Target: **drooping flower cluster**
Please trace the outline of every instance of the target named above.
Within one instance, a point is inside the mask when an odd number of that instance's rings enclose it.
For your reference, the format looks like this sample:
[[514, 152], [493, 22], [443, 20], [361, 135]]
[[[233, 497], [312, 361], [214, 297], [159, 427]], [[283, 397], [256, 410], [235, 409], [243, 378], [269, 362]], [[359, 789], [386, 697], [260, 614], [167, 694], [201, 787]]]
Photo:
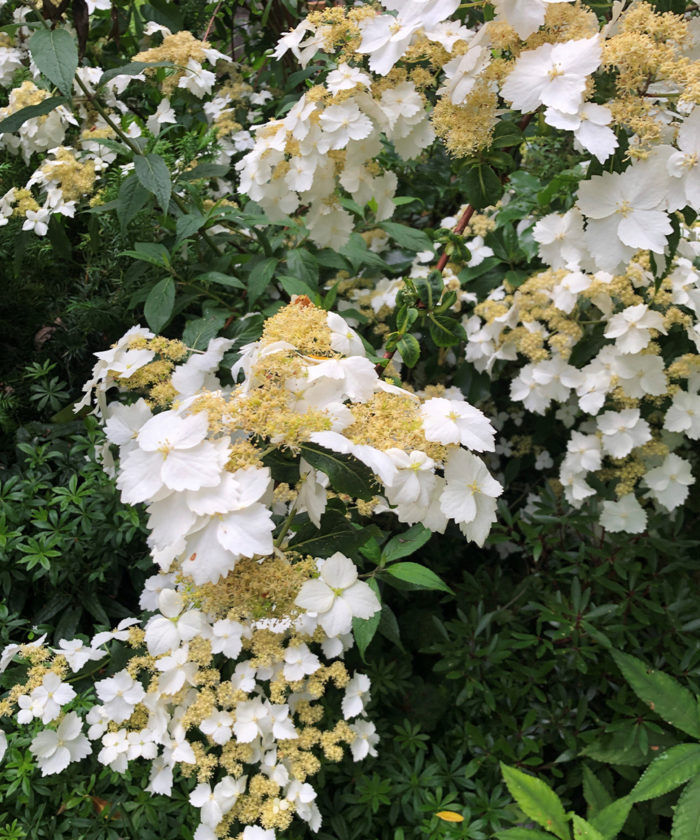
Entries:
[[[159, 572], [147, 580], [140, 605], [151, 614], [141, 628], [133, 618], [85, 643], [63, 639], [55, 650], [40, 642], [5, 649], [2, 668], [18, 654], [31, 665], [27, 681], [14, 687], [0, 705], [0, 714], [50, 727], [35, 734], [31, 748], [44, 774], [58, 772], [95, 749], [98, 761], [121, 773], [138, 758], [151, 762], [149, 791], [170, 794], [176, 772], [197, 779], [189, 801], [201, 811], [197, 840], [236, 836], [238, 826], [285, 830], [295, 813], [317, 831], [321, 821], [310, 780], [322, 760], [340, 760], [347, 745], [356, 761], [373, 752], [378, 737], [364, 713], [370, 690], [368, 677], [348, 671], [341, 657], [353, 643], [353, 621], [370, 619], [381, 608], [374, 587], [359, 578], [356, 564], [341, 550], [321, 550], [327, 519], [352, 505], [362, 517], [390, 509], [401, 521], [443, 530], [450, 519], [458, 523], [467, 538], [482, 544], [495, 517], [496, 499], [503, 490], [476, 453], [494, 449], [494, 431], [483, 413], [451, 394], [424, 399], [379, 377], [359, 337], [340, 316], [317, 308], [302, 296], [267, 320], [261, 340], [244, 347], [226, 386], [215, 373], [232, 341], [213, 338], [206, 351], [191, 353], [184, 345], [136, 327], [100, 356], [86, 389], [86, 402], [95, 392], [108, 443], [119, 450], [116, 465], [104, 454], [126, 504], [147, 504], [150, 549]], [[77, 695], [66, 679], [119, 642], [132, 649], [124, 667], [94, 683], [98, 700], [83, 722], [70, 704]], [[320, 700], [328, 689], [342, 691], [340, 721], [329, 727]], [[315, 556], [304, 551], [310, 540], [319, 549]], [[109, 401], [115, 390], [128, 399]]]

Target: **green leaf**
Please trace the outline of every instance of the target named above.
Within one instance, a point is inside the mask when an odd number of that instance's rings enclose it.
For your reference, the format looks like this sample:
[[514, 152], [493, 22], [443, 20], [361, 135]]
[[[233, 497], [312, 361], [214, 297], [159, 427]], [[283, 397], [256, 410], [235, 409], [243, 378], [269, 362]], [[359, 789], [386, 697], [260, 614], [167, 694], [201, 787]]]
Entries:
[[506, 765], [501, 762], [500, 766], [507, 788], [523, 812], [530, 818], [562, 840], [569, 840], [570, 833], [564, 808], [557, 794], [542, 780], [529, 775], [521, 771]]
[[188, 321], [183, 332], [182, 339], [187, 346], [196, 349], [205, 349], [211, 339], [215, 337], [226, 322], [227, 316], [223, 310], [214, 310], [205, 316]]
[[[377, 610], [369, 619], [362, 619], [355, 617], [352, 620], [352, 625], [353, 633], [358, 649], [364, 662], [366, 650], [376, 633], [380, 623], [381, 615], [381, 611]], [[372, 578], [368, 580], [368, 584], [375, 594], [381, 604], [381, 599], [378, 585], [375, 579]]]
[[266, 289], [275, 273], [278, 263], [278, 259], [273, 257], [268, 257], [256, 263], [252, 269], [248, 277], [248, 293], [249, 303], [252, 305]]
[[432, 532], [421, 523], [417, 523], [410, 528], [405, 532], [390, 539], [382, 551], [382, 558], [384, 562], [389, 563], [393, 562], [401, 558], [412, 554], [424, 545], [432, 537]]
[[403, 361], [408, 368], [414, 368], [420, 358], [420, 346], [417, 340], [413, 335], [406, 333], [399, 338], [396, 348], [400, 354]]
[[636, 724], [630, 724], [629, 727], [604, 736], [582, 750], [581, 754], [603, 763], [636, 766], [646, 764], [659, 754], [659, 750], [678, 744], [678, 740], [668, 733], [649, 733], [648, 742], [643, 750], [637, 739], [635, 733], [637, 728]]
[[551, 840], [551, 834], [543, 832], [539, 830], [519, 827], [515, 827], [503, 831], [499, 831], [495, 834], [499, 840]]
[[53, 30], [42, 28], [36, 31], [30, 39], [28, 44], [31, 55], [38, 69], [45, 76], [69, 98], [72, 93], [72, 87], [79, 60], [76, 41], [66, 29], [57, 28]]
[[149, 199], [150, 194], [139, 182], [135, 175], [131, 174], [125, 179], [120, 186], [117, 202], [116, 213], [123, 231], [127, 226], [145, 205]]
[[42, 116], [50, 112], [60, 105], [66, 104], [69, 101], [62, 97], [50, 97], [35, 105], [31, 105], [20, 109], [0, 122], [0, 133], [12, 133], [18, 130], [24, 122], [35, 117]]
[[383, 222], [379, 225], [400, 246], [414, 252], [425, 251], [433, 251], [433, 245], [429, 236], [424, 232], [405, 225], [393, 222]]
[[431, 570], [426, 567], [416, 563], [410, 562], [401, 562], [386, 567], [381, 571], [398, 579], [423, 589], [438, 590], [453, 594], [455, 593]]
[[367, 530], [362, 528], [354, 528], [348, 519], [338, 510], [329, 510], [321, 518], [321, 525], [320, 529], [310, 522], [306, 513], [298, 518], [303, 523], [299, 526], [296, 519], [294, 525], [295, 534], [288, 547], [308, 556], [326, 558], [339, 551], [347, 555], [351, 554], [368, 539]]
[[206, 219], [200, 212], [194, 212], [182, 216], [177, 219], [176, 226], [176, 235], [178, 242], [188, 238], [197, 232], [206, 223]]
[[602, 811], [610, 802], [611, 798], [607, 791], [598, 777], [590, 768], [586, 763], [583, 767], [583, 787], [584, 797], [589, 807], [589, 811], [588, 816], [590, 817]]
[[460, 322], [450, 316], [439, 314], [429, 314], [429, 329], [431, 338], [438, 347], [448, 347], [453, 346], [466, 339], [465, 331]]
[[639, 802], [658, 797], [678, 787], [700, 772], [700, 744], [683, 744], [670, 748], [651, 763], [628, 796], [635, 802]]
[[193, 281], [204, 283], [215, 283], [232, 288], [243, 289], [245, 288], [245, 284], [238, 278], [228, 275], [218, 271], [208, 271], [195, 277]]
[[[210, 179], [216, 177], [224, 177], [230, 172], [230, 167], [225, 164], [201, 163], [192, 169], [188, 169], [179, 175], [179, 180], [191, 181], [201, 179]], [[215, 208], [213, 212], [216, 213], [219, 208]]]
[[369, 251], [363, 238], [358, 233], [352, 233], [348, 242], [339, 252], [342, 256], [347, 258], [350, 262], [354, 270], [358, 270], [362, 266], [376, 268], [381, 271], [386, 270], [387, 264], [379, 255]]
[[573, 815], [573, 828], [574, 840], [604, 840], [603, 835], [593, 826], [587, 821], [577, 815]]
[[483, 164], [479, 164], [469, 169], [463, 177], [462, 190], [470, 203], [476, 210], [480, 210], [497, 202], [503, 194], [503, 186], [499, 177], [493, 169]]
[[683, 790], [675, 808], [671, 829], [671, 840], [697, 840], [700, 836], [700, 776], [694, 776]]
[[172, 313], [175, 296], [175, 285], [172, 277], [167, 276], [153, 286], [146, 299], [144, 306], [144, 314], [150, 329], [157, 333], [168, 321]]
[[617, 651], [611, 651], [612, 655], [626, 680], [640, 699], [665, 721], [695, 738], [700, 738], [700, 717], [695, 696], [669, 675], [662, 672], [649, 669], [644, 662], [630, 655]]
[[148, 192], [153, 194], [164, 212], [167, 213], [171, 194], [171, 177], [170, 172], [163, 158], [156, 154], [152, 153], [146, 155], [136, 155], [134, 159], [135, 174], [140, 183]]
[[608, 804], [603, 810], [590, 820], [591, 824], [598, 830], [605, 840], [612, 840], [619, 833], [627, 819], [633, 803], [627, 796]]
[[302, 282], [313, 289], [317, 290], [319, 277], [319, 264], [316, 258], [308, 251], [302, 248], [287, 251], [286, 257], [287, 267], [287, 274]]
[[329, 478], [331, 485], [336, 492], [345, 493], [355, 498], [370, 500], [375, 495], [373, 473], [369, 468], [351, 455], [337, 453], [312, 443], [306, 443], [301, 446], [301, 453], [305, 460], [313, 467], [325, 473]]
[[121, 75], [132, 76], [140, 74], [144, 70], [149, 68], [168, 67], [176, 67], [173, 63], [168, 61], [148, 62], [135, 61], [119, 67], [109, 69], [103, 73], [98, 82], [98, 87], [103, 85], [114, 78]]
[[320, 305], [321, 301], [319, 293], [312, 287], [298, 278], [286, 275], [281, 275], [277, 278], [279, 284], [290, 297], [294, 295], [306, 296], [316, 305]]
[[170, 254], [167, 248], [160, 243], [140, 242], [135, 242], [133, 250], [128, 250], [120, 252], [119, 256], [129, 256], [133, 258], [156, 266], [160, 268], [170, 268]]

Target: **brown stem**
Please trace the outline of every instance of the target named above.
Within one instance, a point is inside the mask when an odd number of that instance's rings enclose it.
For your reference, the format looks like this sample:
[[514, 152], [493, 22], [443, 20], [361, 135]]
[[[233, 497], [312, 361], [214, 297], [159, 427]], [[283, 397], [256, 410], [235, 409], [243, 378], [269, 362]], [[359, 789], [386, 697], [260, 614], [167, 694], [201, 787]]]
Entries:
[[216, 17], [222, 4], [223, 0], [219, 0], [210, 19], [206, 30], [202, 38], [202, 41], [207, 41], [209, 35], [213, 26]]
[[[468, 203], [460, 219], [453, 232], [457, 235], [461, 235], [466, 228], [474, 212], [474, 207]], [[441, 256], [436, 266], [435, 270], [442, 272], [447, 264], [448, 258], [447, 252], [444, 252]]]

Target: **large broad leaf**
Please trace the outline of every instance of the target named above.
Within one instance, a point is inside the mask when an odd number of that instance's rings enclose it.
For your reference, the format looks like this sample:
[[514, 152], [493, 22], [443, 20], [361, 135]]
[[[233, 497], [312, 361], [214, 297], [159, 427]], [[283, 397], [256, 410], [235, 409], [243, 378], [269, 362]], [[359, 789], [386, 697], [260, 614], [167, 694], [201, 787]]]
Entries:
[[136, 155], [134, 159], [134, 168], [137, 179], [144, 188], [155, 196], [163, 211], [167, 213], [171, 194], [171, 177], [170, 172], [165, 162], [159, 155], [151, 153], [147, 155]]
[[678, 787], [700, 772], [700, 744], [682, 744], [671, 748], [655, 759], [646, 770], [629, 795], [634, 802], [639, 802], [660, 796]]
[[413, 368], [418, 362], [420, 358], [420, 346], [416, 338], [409, 333], [405, 333], [398, 341], [396, 347], [403, 361], [408, 368]]
[[573, 815], [573, 826], [574, 840], [604, 840], [603, 835], [590, 823], [584, 819], [576, 815]]
[[68, 100], [62, 97], [50, 97], [35, 105], [31, 105], [20, 109], [0, 122], [0, 133], [12, 133], [17, 131], [23, 123], [30, 119], [47, 114], [49, 113], [60, 105], [66, 104]]
[[582, 750], [581, 754], [603, 763], [636, 766], [647, 764], [663, 750], [678, 743], [678, 739], [669, 733], [648, 733], [646, 749], [642, 749], [635, 734], [636, 724], [630, 722], [628, 726], [609, 735], [603, 735], [599, 739]]
[[375, 494], [373, 476], [372, 471], [353, 456], [337, 453], [312, 443], [306, 443], [301, 446], [301, 454], [308, 463], [328, 476], [332, 487], [336, 492], [345, 493], [355, 498], [366, 500], [372, 499]]
[[288, 251], [286, 256], [287, 266], [287, 274], [301, 281], [312, 288], [317, 289], [319, 277], [319, 264], [315, 256], [308, 251], [302, 248]]
[[671, 840], [697, 840], [700, 836], [700, 776], [695, 776], [689, 783], [682, 793], [675, 808], [671, 831]]
[[127, 177], [121, 184], [117, 200], [117, 206], [116, 208], [117, 216], [123, 231], [149, 200], [150, 194], [140, 183], [136, 176], [132, 174]]
[[417, 523], [402, 534], [397, 535], [390, 539], [382, 551], [382, 557], [385, 562], [390, 563], [413, 553], [423, 546], [432, 536], [432, 532], [422, 524]]
[[170, 268], [170, 253], [166, 247], [160, 243], [144, 242], [135, 242], [133, 250], [127, 250], [119, 253], [120, 256], [128, 256], [161, 268]]
[[400, 246], [414, 252], [425, 251], [432, 251], [432, 242], [429, 236], [424, 232], [399, 223], [391, 222], [383, 222], [379, 225]]
[[279, 260], [273, 257], [269, 257], [261, 260], [254, 265], [248, 277], [248, 295], [250, 306], [256, 301], [265, 290], [271, 281], [275, 273]]
[[175, 296], [175, 286], [172, 277], [168, 276], [159, 281], [150, 291], [144, 305], [144, 312], [148, 325], [154, 332], [158, 332], [168, 321], [172, 313]]
[[598, 813], [611, 803], [611, 797], [596, 774], [592, 771], [588, 765], [583, 765], [583, 787], [584, 797], [589, 807], [589, 817]]
[[544, 781], [501, 763], [500, 768], [509, 791], [523, 812], [530, 818], [562, 840], [570, 840], [571, 836], [565, 811], [559, 797]]
[[65, 96], [71, 96], [73, 83], [79, 60], [77, 43], [67, 30], [58, 28], [53, 30], [42, 28], [36, 31], [30, 39], [28, 45], [33, 60], [40, 72], [50, 80]]
[[423, 589], [438, 590], [454, 594], [452, 590], [431, 570], [426, 567], [416, 563], [410, 562], [401, 562], [383, 568], [383, 572], [390, 575], [395, 578]]
[[700, 719], [696, 697], [669, 675], [662, 672], [649, 669], [645, 663], [631, 655], [616, 651], [611, 651], [616, 663], [627, 681], [640, 699], [665, 721], [695, 738], [700, 738]]
[[300, 516], [301, 526], [295, 521], [294, 526], [295, 534], [289, 545], [290, 549], [305, 555], [324, 558], [328, 557], [338, 551], [348, 555], [355, 551], [360, 545], [367, 541], [369, 536], [366, 529], [354, 527], [339, 510], [329, 510], [321, 518], [321, 529], [317, 528], [308, 519], [306, 515]]
[[603, 810], [590, 820], [591, 824], [596, 828], [605, 840], [613, 840], [621, 830], [627, 819], [633, 803], [627, 796], [608, 804]]
[[340, 249], [339, 253], [350, 261], [354, 270], [358, 270], [361, 266], [365, 266], [379, 269], [381, 272], [387, 268], [387, 263], [377, 254], [369, 250], [363, 238], [358, 233], [352, 233], [348, 242], [344, 247]]

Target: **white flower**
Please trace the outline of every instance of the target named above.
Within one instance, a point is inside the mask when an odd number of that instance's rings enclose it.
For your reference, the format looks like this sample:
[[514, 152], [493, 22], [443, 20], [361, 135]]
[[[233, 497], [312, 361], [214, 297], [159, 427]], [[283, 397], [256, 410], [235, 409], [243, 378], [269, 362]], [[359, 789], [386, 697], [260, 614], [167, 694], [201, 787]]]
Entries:
[[32, 231], [38, 236], [45, 236], [48, 231], [48, 221], [51, 214], [49, 209], [41, 208], [35, 211], [30, 209], [25, 212], [25, 220], [22, 227], [23, 231]]
[[215, 711], [201, 722], [199, 726], [200, 730], [205, 734], [211, 737], [214, 742], [220, 745], [224, 744], [231, 740], [234, 720], [232, 716], [227, 712], [223, 711]]
[[296, 605], [310, 612], [317, 614], [319, 623], [328, 636], [337, 636], [351, 631], [353, 617], [368, 619], [381, 608], [376, 595], [367, 584], [357, 579], [357, 569], [352, 561], [338, 551], [324, 562], [318, 579], [307, 581], [303, 584], [295, 601]]
[[579, 114], [566, 114], [549, 107], [545, 113], [545, 122], [556, 128], [573, 131], [578, 145], [595, 156], [602, 164], [614, 151], [618, 145], [616, 135], [609, 125], [612, 120], [612, 113], [608, 108], [594, 103], [587, 102], [582, 105]]
[[320, 666], [320, 662], [317, 656], [311, 652], [306, 644], [302, 643], [297, 645], [289, 646], [285, 651], [284, 659], [285, 663], [283, 670], [284, 678], [290, 682], [300, 680], [305, 676], [313, 674]]
[[424, 434], [427, 440], [445, 444], [461, 444], [478, 452], [487, 451], [494, 451], [494, 443], [495, 431], [483, 413], [464, 401], [441, 398], [432, 398], [423, 403], [420, 410], [423, 421]]
[[91, 642], [91, 647], [96, 648], [112, 640], [125, 641], [128, 639], [130, 627], [139, 623], [139, 620], [135, 618], [124, 618], [114, 630], [98, 632], [93, 638]]
[[431, 492], [435, 485], [435, 462], [421, 450], [415, 450], [409, 453], [397, 448], [391, 448], [385, 451], [392, 460], [396, 468], [396, 478], [386, 485], [387, 497], [391, 505], [397, 505], [417, 503], [423, 505], [428, 504]]
[[112, 676], [97, 682], [95, 686], [98, 697], [103, 703], [105, 711], [115, 723], [120, 723], [128, 719], [131, 715], [135, 706], [144, 698], [145, 692], [141, 684], [132, 678], [125, 669]]
[[448, 93], [452, 103], [456, 105], [463, 103], [475, 85], [478, 75], [487, 67], [490, 60], [490, 52], [484, 47], [476, 46], [469, 49], [462, 55], [456, 57], [445, 64], [443, 68], [447, 80], [444, 86], [440, 89], [438, 93]]
[[[535, 225], [532, 232], [533, 237], [539, 244], [539, 252], [541, 259], [555, 269], [577, 267], [583, 258], [586, 251], [584, 240], [583, 218], [578, 208], [572, 208], [564, 214], [552, 213], [541, 218]], [[564, 308], [555, 302], [558, 308]]]
[[619, 264], [639, 249], [649, 249], [657, 253], [663, 253], [667, 243], [666, 238], [672, 231], [671, 223], [666, 213], [661, 209], [666, 193], [666, 177], [657, 162], [648, 160], [633, 165], [621, 173], [607, 172], [600, 176], [595, 176], [579, 185], [577, 206], [589, 219], [586, 231], [586, 242], [597, 264], [601, 269], [614, 272]]
[[58, 649], [53, 649], [53, 653], [63, 655], [74, 673], [78, 671], [89, 661], [98, 660], [106, 655], [106, 651], [96, 650], [94, 646], [88, 648], [83, 641], [78, 639], [70, 640], [60, 639]]
[[603, 501], [603, 510], [600, 517], [600, 525], [608, 531], [612, 532], [641, 533], [646, 529], [647, 517], [645, 512], [635, 497], [633, 493], [629, 493], [616, 502]]
[[363, 713], [366, 705], [370, 698], [370, 681], [369, 677], [363, 674], [356, 673], [347, 684], [341, 706], [344, 718], [347, 720]]
[[334, 94], [346, 90], [351, 90], [360, 85], [365, 87], [369, 87], [371, 81], [369, 76], [358, 68], [354, 67], [350, 67], [347, 63], [343, 62], [336, 69], [329, 73], [326, 79], [326, 86], [329, 91]]
[[178, 83], [178, 88], [182, 88], [188, 90], [200, 99], [211, 93], [213, 86], [216, 81], [216, 77], [215, 73], [203, 69], [202, 65], [193, 58], [189, 58], [186, 67], [187, 72], [181, 77]]
[[205, 440], [208, 428], [208, 418], [206, 412], [200, 412], [183, 418], [173, 411], [169, 410], [153, 417], [144, 424], [138, 435], [139, 448], [133, 450], [123, 459], [117, 484], [122, 492], [122, 500], [130, 505], [149, 500], [164, 488], [175, 491], [197, 490], [203, 487], [212, 487], [220, 482], [223, 468], [228, 458], [228, 443], [224, 440], [210, 442]]
[[620, 412], [608, 411], [601, 415], [597, 421], [599, 430], [602, 434], [602, 445], [603, 451], [615, 458], [622, 458], [629, 454], [634, 448], [642, 445], [651, 439], [651, 433], [648, 423], [640, 417], [640, 409], [627, 409]]
[[22, 724], [28, 723], [34, 718], [41, 718], [42, 722], [46, 724], [57, 718], [60, 713], [61, 707], [76, 697], [76, 693], [70, 685], [62, 682], [60, 677], [55, 672], [49, 672], [44, 675], [41, 684], [33, 689], [30, 695], [21, 695], [18, 699], [18, 704], [22, 710], [17, 714], [17, 721]]
[[544, 23], [547, 4], [559, 2], [568, 2], [572, 0], [493, 0], [493, 4], [497, 14], [497, 19], [505, 19], [521, 38], [525, 39], [530, 35], [538, 30], [540, 26]]
[[62, 720], [56, 730], [45, 730], [37, 734], [29, 747], [30, 751], [36, 757], [43, 776], [58, 773], [65, 769], [71, 762], [79, 760], [87, 756], [92, 749], [87, 739], [82, 733], [82, 723], [75, 712], [70, 712]]
[[158, 659], [156, 663], [157, 670], [163, 672], [158, 681], [159, 691], [164, 694], [173, 695], [180, 691], [186, 681], [194, 685], [193, 679], [198, 669], [197, 663], [187, 661], [189, 650], [187, 643], [174, 652]]
[[212, 653], [222, 653], [230, 659], [236, 659], [240, 653], [242, 648], [242, 638], [245, 629], [243, 625], [236, 621], [225, 619], [220, 619], [212, 625], [211, 647]]
[[673, 178], [678, 180], [682, 197], [674, 203], [680, 208], [686, 203], [696, 209], [700, 204], [700, 167], [698, 163], [700, 152], [700, 108], [695, 107], [692, 113], [686, 118], [678, 132], [677, 143], [679, 151], [674, 151], [668, 158], [666, 166], [668, 174]]
[[571, 313], [578, 300], [579, 293], [587, 289], [593, 281], [593, 277], [581, 272], [570, 272], [552, 290], [551, 296], [554, 304], [557, 308], [566, 313]]
[[588, 485], [584, 477], [585, 475], [576, 470], [567, 469], [566, 460], [562, 465], [560, 472], [560, 481], [564, 489], [565, 498], [569, 504], [578, 509], [585, 499], [595, 494], [595, 490]]
[[240, 702], [236, 707], [236, 720], [233, 726], [236, 739], [239, 743], [250, 743], [258, 736], [263, 734], [268, 727], [270, 712], [269, 707], [257, 696], [254, 700]]
[[145, 640], [150, 655], [157, 656], [175, 649], [184, 641], [189, 641], [198, 635], [208, 635], [209, 626], [201, 612], [197, 610], [188, 610], [183, 612], [185, 602], [183, 596], [171, 589], [163, 589], [158, 596], [159, 609], [161, 614], [150, 619], [145, 628]]
[[440, 496], [440, 508], [443, 513], [457, 522], [466, 538], [475, 541], [479, 546], [483, 544], [496, 517], [496, 499], [503, 491], [502, 485], [491, 476], [482, 460], [471, 453], [460, 448], [450, 452], [444, 470], [446, 485]]
[[362, 719], [348, 726], [355, 733], [355, 739], [351, 742], [350, 747], [354, 761], [359, 761], [364, 759], [367, 755], [376, 756], [377, 754], [375, 747], [379, 740], [374, 724], [368, 721]]
[[598, 68], [601, 60], [600, 35], [595, 35], [589, 38], [554, 44], [546, 43], [535, 49], [521, 53], [501, 89], [504, 98], [512, 102], [513, 106], [524, 113], [536, 110], [542, 103], [566, 114], [574, 114], [579, 111], [588, 76]]
[[118, 773], [124, 773], [127, 769], [129, 746], [129, 734], [126, 729], [121, 728], [118, 731], [105, 733], [102, 738], [102, 748], [97, 756], [98, 760], [102, 763], [109, 766], [113, 770]]
[[271, 829], [266, 830], [258, 826], [251, 826], [249, 825], [244, 828], [242, 836], [243, 840], [275, 840], [275, 832]]
[[650, 491], [649, 495], [670, 512], [684, 502], [689, 492], [688, 487], [695, 482], [691, 472], [689, 462], [671, 452], [659, 467], [651, 470], [644, 476], [643, 481]]
[[356, 102], [350, 100], [338, 105], [331, 105], [325, 109], [320, 118], [320, 122], [323, 132], [318, 144], [318, 151], [324, 154], [329, 150], [344, 149], [350, 140], [361, 140], [369, 136], [373, 129], [373, 123], [360, 109]]
[[200, 808], [202, 822], [212, 828], [216, 827], [225, 814], [229, 812], [236, 802], [238, 798], [245, 790], [247, 777], [241, 777], [236, 780], [228, 775], [212, 788], [206, 783], [199, 784], [191, 793], [189, 797], [189, 802], [196, 807]]
[[156, 111], [147, 118], [147, 129], [152, 134], [157, 136], [160, 130], [160, 126], [167, 123], [172, 124], [177, 122], [177, 118], [168, 98], [163, 98], [157, 107]]
[[673, 401], [666, 414], [664, 422], [664, 428], [672, 432], [684, 432], [689, 438], [696, 440], [700, 438], [700, 395], [688, 393], [683, 391], [678, 391], [674, 396]]
[[570, 440], [567, 445], [567, 464], [572, 470], [584, 472], [594, 471], [600, 469], [602, 460], [601, 453], [601, 446], [600, 441], [596, 435], [584, 434], [576, 431], [572, 431]]
[[606, 338], [616, 338], [616, 346], [623, 354], [635, 354], [647, 346], [651, 338], [651, 330], [653, 329], [666, 334], [661, 313], [648, 309], [647, 304], [639, 304], [625, 308], [625, 309], [611, 318], [604, 334]]

